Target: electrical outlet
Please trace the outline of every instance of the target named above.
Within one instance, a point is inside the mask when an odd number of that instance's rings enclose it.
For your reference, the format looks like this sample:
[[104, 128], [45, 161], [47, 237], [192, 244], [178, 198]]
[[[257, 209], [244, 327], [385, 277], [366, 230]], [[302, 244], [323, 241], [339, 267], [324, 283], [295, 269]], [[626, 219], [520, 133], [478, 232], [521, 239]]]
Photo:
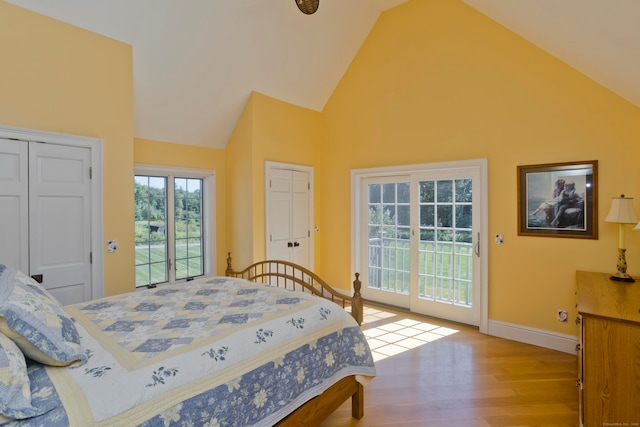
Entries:
[[504, 237], [502, 233], [495, 235], [495, 243], [498, 244], [503, 244], [504, 242]]
[[558, 316], [558, 321], [563, 322], [567, 322], [568, 316], [567, 311], [563, 310], [558, 310], [557, 314]]

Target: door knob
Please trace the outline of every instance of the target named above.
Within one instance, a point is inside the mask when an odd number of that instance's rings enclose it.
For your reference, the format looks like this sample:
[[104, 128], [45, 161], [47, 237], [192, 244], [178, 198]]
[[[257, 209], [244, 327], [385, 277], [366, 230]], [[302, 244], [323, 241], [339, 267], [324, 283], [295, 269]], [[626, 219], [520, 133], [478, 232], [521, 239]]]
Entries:
[[292, 245], [295, 247], [296, 247], [300, 246], [299, 242], [296, 242]]
[[292, 242], [288, 242], [287, 245], [289, 247], [293, 247], [293, 243]]

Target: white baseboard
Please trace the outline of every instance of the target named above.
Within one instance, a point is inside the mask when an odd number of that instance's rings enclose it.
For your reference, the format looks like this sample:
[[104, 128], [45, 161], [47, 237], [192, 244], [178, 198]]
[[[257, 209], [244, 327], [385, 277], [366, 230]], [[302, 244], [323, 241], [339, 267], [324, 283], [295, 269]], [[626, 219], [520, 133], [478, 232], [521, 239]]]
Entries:
[[574, 336], [513, 324], [493, 320], [489, 320], [487, 334], [493, 336], [534, 345], [559, 351], [572, 354], [576, 354], [576, 347], [578, 343], [578, 338]]

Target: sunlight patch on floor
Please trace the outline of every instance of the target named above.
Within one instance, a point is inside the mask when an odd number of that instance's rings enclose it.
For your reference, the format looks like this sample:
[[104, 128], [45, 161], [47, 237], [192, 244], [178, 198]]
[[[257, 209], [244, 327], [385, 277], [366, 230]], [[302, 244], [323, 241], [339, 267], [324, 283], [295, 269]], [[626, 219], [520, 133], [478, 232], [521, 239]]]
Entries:
[[[373, 357], [376, 362], [384, 359], [418, 347], [451, 335], [457, 333], [457, 330], [421, 321], [404, 318], [399, 318], [398, 314], [372, 307], [365, 307], [362, 329], [371, 349]], [[394, 321], [394, 317], [399, 319]]]

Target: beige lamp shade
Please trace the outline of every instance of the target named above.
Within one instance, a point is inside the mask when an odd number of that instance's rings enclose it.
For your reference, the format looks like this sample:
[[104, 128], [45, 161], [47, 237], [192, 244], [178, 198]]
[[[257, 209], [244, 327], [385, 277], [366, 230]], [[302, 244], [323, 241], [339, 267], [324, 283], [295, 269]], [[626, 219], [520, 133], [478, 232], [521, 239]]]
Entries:
[[[612, 198], [612, 202], [610, 210], [607, 216], [604, 220], [604, 222], [623, 224], [637, 224], [639, 220], [636, 216], [633, 207], [633, 198], [625, 198], [623, 194], [621, 197], [616, 197]], [[638, 225], [633, 229], [640, 229]]]

